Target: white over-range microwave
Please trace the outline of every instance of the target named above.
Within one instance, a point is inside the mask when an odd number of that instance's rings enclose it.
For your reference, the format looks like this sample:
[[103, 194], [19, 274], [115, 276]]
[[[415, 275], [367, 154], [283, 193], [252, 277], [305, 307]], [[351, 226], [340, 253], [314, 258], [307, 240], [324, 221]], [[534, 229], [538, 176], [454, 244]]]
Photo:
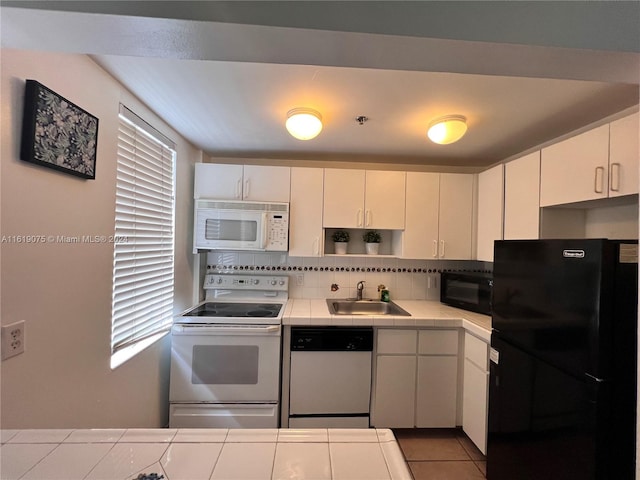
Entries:
[[196, 199], [194, 222], [194, 254], [198, 249], [217, 250], [274, 251], [288, 251], [289, 221], [289, 203], [275, 203]]

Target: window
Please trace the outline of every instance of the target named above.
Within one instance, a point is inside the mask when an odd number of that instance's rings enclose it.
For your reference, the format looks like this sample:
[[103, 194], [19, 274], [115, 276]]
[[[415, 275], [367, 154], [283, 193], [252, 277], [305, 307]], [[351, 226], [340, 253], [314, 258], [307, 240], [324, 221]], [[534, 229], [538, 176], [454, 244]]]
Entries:
[[120, 110], [118, 140], [113, 281], [111, 354], [111, 368], [116, 367], [164, 335], [171, 327], [173, 311], [174, 267], [174, 177], [175, 147], [173, 143], [142, 120], [121, 104]]

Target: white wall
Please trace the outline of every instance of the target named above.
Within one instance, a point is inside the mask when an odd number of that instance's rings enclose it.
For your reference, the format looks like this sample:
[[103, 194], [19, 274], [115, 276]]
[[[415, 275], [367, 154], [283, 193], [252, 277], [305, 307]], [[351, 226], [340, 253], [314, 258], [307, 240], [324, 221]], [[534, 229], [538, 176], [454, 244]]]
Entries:
[[[201, 154], [147, 109], [87, 56], [5, 50], [1, 54], [1, 147], [0, 184], [1, 232], [2, 236], [23, 235], [111, 235], [114, 229], [114, 211], [118, 105], [122, 102], [177, 143], [176, 262], [175, 311], [185, 309], [192, 301], [194, 257], [191, 253], [191, 225], [193, 162], [201, 160]], [[113, 244], [68, 244], [52, 242], [42, 244], [8, 243], [1, 244], [1, 321], [3, 325], [26, 320], [26, 353], [1, 362], [1, 428], [158, 427], [167, 423], [170, 340], [167, 336], [115, 370], [110, 369], [110, 320]], [[25, 79], [35, 79], [99, 118], [98, 149], [95, 180], [86, 180], [20, 161], [19, 151]]]

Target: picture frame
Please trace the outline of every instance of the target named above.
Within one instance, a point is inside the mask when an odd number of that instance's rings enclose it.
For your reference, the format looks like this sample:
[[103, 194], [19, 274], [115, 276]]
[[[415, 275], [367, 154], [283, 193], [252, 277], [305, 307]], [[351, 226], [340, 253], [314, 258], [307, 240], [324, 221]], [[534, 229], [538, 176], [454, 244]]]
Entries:
[[22, 160], [47, 167], [86, 179], [95, 179], [97, 150], [98, 118], [35, 80], [26, 80], [20, 156]]

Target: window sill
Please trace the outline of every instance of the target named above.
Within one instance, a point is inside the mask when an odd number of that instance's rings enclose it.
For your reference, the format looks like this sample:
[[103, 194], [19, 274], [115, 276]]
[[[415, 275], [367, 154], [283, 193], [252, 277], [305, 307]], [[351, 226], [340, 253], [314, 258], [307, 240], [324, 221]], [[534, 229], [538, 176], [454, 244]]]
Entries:
[[147, 348], [162, 338], [170, 332], [167, 330], [142, 340], [132, 345], [122, 349], [112, 354], [110, 362], [110, 368], [113, 370], [120, 366]]

